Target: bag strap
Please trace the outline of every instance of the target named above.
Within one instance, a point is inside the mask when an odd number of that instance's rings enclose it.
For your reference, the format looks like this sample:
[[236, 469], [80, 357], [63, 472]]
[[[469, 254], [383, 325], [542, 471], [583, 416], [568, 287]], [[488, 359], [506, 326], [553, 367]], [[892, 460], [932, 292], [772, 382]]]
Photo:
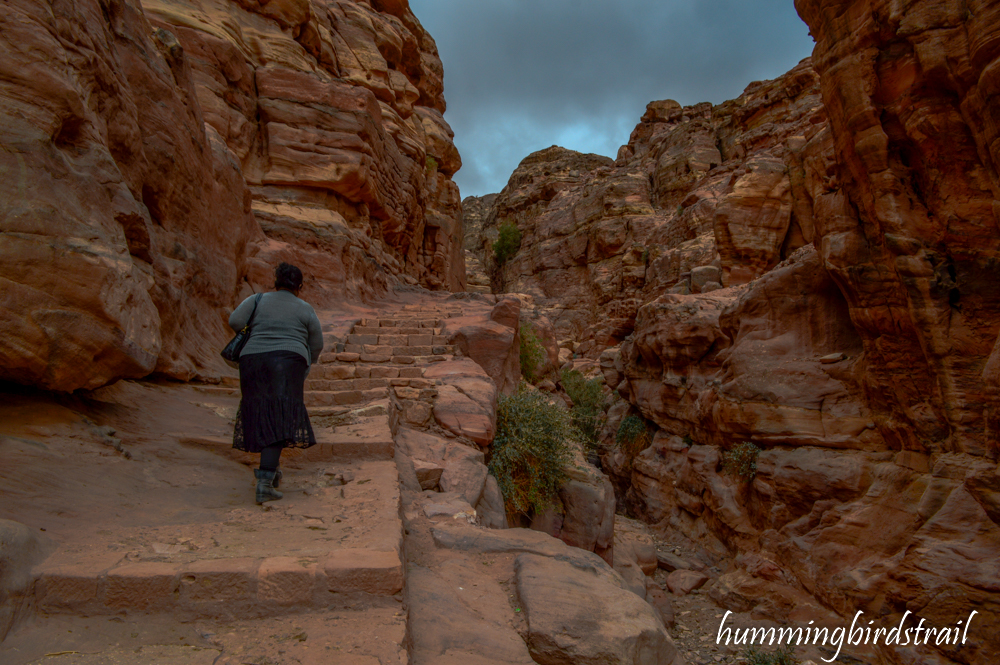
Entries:
[[255, 315], [257, 307], [264, 293], [259, 293], [254, 301], [254, 307], [252, 311], [251, 315], [244, 327], [245, 330], [249, 330]]

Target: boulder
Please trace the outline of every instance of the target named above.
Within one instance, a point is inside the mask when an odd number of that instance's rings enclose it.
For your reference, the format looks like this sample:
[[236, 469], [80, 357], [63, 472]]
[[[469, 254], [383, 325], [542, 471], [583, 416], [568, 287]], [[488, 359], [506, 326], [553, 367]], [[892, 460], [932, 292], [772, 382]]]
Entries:
[[487, 665], [493, 663], [504, 665], [533, 665], [533, 661], [524, 642], [507, 620], [511, 611], [506, 594], [496, 582], [476, 569], [477, 564], [454, 559], [431, 568], [411, 564], [407, 571], [406, 604], [410, 611], [409, 632], [412, 642], [411, 657], [413, 665]]
[[623, 517], [618, 516], [614, 536], [614, 568], [624, 579], [629, 589], [641, 597], [646, 597], [647, 577], [655, 573], [657, 566], [656, 550], [652, 537], [643, 523]]
[[573, 448], [571, 462], [564, 468], [568, 479], [560, 486], [557, 497], [549, 509], [533, 517], [531, 528], [544, 532], [569, 544], [598, 554], [611, 562], [614, 541], [615, 511], [615, 499], [614, 490], [608, 477], [587, 461], [580, 448]]
[[434, 399], [433, 414], [435, 419], [441, 426], [482, 446], [488, 446], [492, 441], [495, 431], [497, 390], [495, 384], [480, 365], [468, 359], [458, 359], [451, 361], [436, 363], [425, 370], [424, 378], [438, 383], [438, 394]]
[[689, 570], [676, 570], [667, 576], [667, 585], [671, 592], [677, 595], [682, 596], [702, 587], [708, 580], [708, 576], [701, 572]]
[[413, 459], [412, 463], [415, 475], [422, 490], [437, 489], [439, 485], [444, 469], [441, 465], [420, 459]]
[[691, 290], [696, 293], [706, 292], [705, 287], [710, 284], [721, 285], [722, 279], [722, 272], [718, 267], [712, 266], [699, 266], [691, 269]]
[[430, 518], [445, 517], [453, 519], [461, 519], [469, 523], [475, 523], [477, 514], [473, 507], [466, 501], [462, 495], [454, 492], [442, 492], [426, 491], [422, 501], [422, 509], [426, 517]]
[[480, 451], [457, 441], [445, 439], [430, 433], [402, 427], [397, 430], [395, 439], [400, 453], [412, 460], [415, 472], [422, 489], [428, 490], [438, 488], [442, 491], [456, 493], [472, 506], [476, 506], [482, 497], [488, 472], [484, 462], [484, 454]]
[[669, 596], [662, 588], [655, 586], [648, 586], [646, 594], [646, 600], [658, 613], [662, 622], [666, 628], [673, 628], [676, 622], [674, 609]]
[[476, 507], [477, 512], [482, 526], [495, 529], [507, 529], [508, 525], [504, 501], [495, 477], [488, 474], [480, 500]]
[[642, 599], [591, 568], [575, 566], [569, 562], [531, 554], [519, 554], [515, 562], [515, 567], [518, 596], [524, 608], [528, 625], [528, 647], [535, 662], [606, 663], [610, 665], [679, 665], [683, 662], [656, 611]]
[[482, 452], [471, 448], [460, 443], [452, 443], [448, 448], [444, 462], [444, 468], [439, 480], [441, 490], [445, 492], [455, 492], [461, 495], [470, 505], [475, 506], [479, 503], [482, 496], [488, 473], [487, 468], [484, 463], [484, 456]]
[[515, 297], [505, 297], [498, 302], [489, 316], [469, 316], [446, 319], [440, 335], [448, 337], [448, 343], [454, 345], [460, 353], [478, 363], [495, 383], [500, 394], [509, 395], [516, 391], [520, 378], [519, 341], [517, 322], [521, 304]]

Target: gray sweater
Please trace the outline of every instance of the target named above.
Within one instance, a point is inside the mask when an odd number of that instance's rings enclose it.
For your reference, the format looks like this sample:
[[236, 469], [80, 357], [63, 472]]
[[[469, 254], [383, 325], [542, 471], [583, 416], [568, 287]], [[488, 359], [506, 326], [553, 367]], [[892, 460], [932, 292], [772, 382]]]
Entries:
[[[249, 339], [242, 351], [242, 356], [278, 350], [286, 350], [300, 353], [309, 364], [317, 363], [323, 348], [323, 337], [320, 323], [313, 307], [286, 290], [264, 293], [256, 309]], [[255, 295], [249, 297], [240, 304], [229, 317], [229, 325], [235, 331], [241, 330], [249, 320], [254, 307]]]

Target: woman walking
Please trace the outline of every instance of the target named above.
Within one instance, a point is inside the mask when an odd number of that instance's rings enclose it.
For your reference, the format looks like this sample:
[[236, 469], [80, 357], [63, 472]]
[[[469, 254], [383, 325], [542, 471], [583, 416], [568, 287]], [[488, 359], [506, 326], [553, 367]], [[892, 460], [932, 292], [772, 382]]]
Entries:
[[246, 452], [260, 453], [260, 468], [255, 470], [257, 503], [281, 499], [283, 494], [277, 491], [281, 477], [278, 460], [284, 447], [309, 447], [316, 443], [303, 398], [305, 378], [310, 364], [317, 362], [323, 347], [321, 326], [313, 307], [297, 297], [303, 282], [301, 269], [283, 262], [275, 270], [275, 291], [250, 297], [243, 301], [229, 317], [229, 325], [235, 331], [241, 330], [253, 316], [249, 338], [239, 357], [241, 400], [235, 424], [233, 447]]

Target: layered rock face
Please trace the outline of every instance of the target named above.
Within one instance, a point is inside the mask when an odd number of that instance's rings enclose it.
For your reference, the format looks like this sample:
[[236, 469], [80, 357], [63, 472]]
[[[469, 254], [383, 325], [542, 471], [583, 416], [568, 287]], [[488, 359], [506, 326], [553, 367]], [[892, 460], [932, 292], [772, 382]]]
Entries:
[[[1000, 328], [1000, 296], [994, 284], [1000, 212], [998, 174], [1000, 160], [997, 58], [1000, 54], [1000, 9], [990, 4], [917, 2], [903, 9], [880, 2], [798, 2], [798, 10], [817, 36], [816, 59], [835, 140], [842, 186], [823, 195], [822, 258], [850, 304], [852, 319], [866, 342], [866, 354], [872, 359], [866, 381], [870, 395], [895, 413], [882, 427], [901, 447], [928, 451], [985, 454], [983, 410], [995, 411], [996, 400], [980, 377]], [[1000, 452], [993, 443], [991, 457]]]
[[442, 71], [435, 45], [404, 2], [214, 0], [197, 4], [174, 2], [20, 0], [10, 4], [0, 22], [3, 80], [0, 98], [4, 214], [0, 218], [0, 335], [0, 378], [57, 390], [93, 388], [123, 377], [142, 377], [154, 371], [180, 379], [217, 376], [221, 368], [217, 352], [229, 334], [224, 318], [239, 296], [270, 287], [274, 265], [285, 259], [301, 266], [307, 277], [303, 297], [322, 307], [345, 297], [378, 296], [399, 279], [435, 288], [464, 289], [460, 197], [450, 177], [462, 165], [443, 116]]
[[253, 209], [270, 241], [258, 255], [266, 266], [288, 252], [297, 252], [324, 283], [316, 297], [331, 299], [346, 290], [360, 293], [384, 290], [391, 275], [407, 274], [429, 287], [463, 291], [464, 279], [459, 189], [449, 178], [462, 166], [444, 112], [442, 69], [433, 39], [425, 32], [405, 2], [311, 1], [266, 2], [222, 0], [201, 3], [197, 12], [184, 2], [157, 0], [143, 4], [152, 21], [176, 33], [190, 60], [196, 90], [208, 123], [222, 135], [242, 167], [254, 194]]
[[[725, 576], [711, 594], [726, 607], [749, 609], [777, 618], [808, 619], [806, 592], [845, 617], [864, 610], [866, 620], [895, 626], [907, 610], [937, 627], [953, 626], [977, 609], [966, 645], [898, 646], [879, 655], [888, 663], [994, 663], [1000, 655], [996, 561], [1000, 555], [996, 342], [1000, 319], [1000, 293], [993, 287], [997, 248], [997, 97], [1000, 65], [1000, 9], [993, 6], [939, 3], [820, 2], [799, 1], [796, 6], [818, 40], [814, 58], [830, 126], [785, 141], [790, 154], [786, 192], [773, 165], [757, 170], [768, 196], [745, 195], [736, 187], [715, 210], [713, 224], [724, 288], [701, 294], [666, 293], [638, 309], [633, 337], [603, 359], [606, 374], [659, 432], [630, 470], [612, 455], [606, 465], [633, 513], [687, 532], [711, 549], [739, 551], [738, 569]], [[793, 220], [777, 255], [738, 250], [745, 227], [731, 223], [739, 202], [759, 211], [753, 236], [771, 248], [779, 208], [766, 200], [786, 200]], [[756, 470], [735, 471], [733, 451], [744, 440], [757, 446]]]
[[222, 340], [224, 323], [217, 312], [233, 303], [239, 277], [245, 271], [249, 245], [264, 238], [250, 211], [251, 194], [220, 136], [205, 130], [189, 69], [173, 36], [153, 29], [136, 3], [54, 3], [26, 0], [8, 4], [0, 19], [2, 84], [0, 99], [4, 213], [0, 218], [0, 310], [3, 344], [0, 350], [0, 378], [57, 389], [94, 388], [122, 376], [142, 376], [156, 370], [185, 378], [211, 365], [214, 348], [202, 348], [205, 339]]
[[531, 294], [556, 326], [560, 339], [570, 338], [585, 342], [580, 352], [594, 356], [631, 333], [638, 308], [666, 291], [701, 292], [746, 282], [773, 267], [795, 249], [813, 240], [813, 211], [807, 197], [795, 195], [806, 187], [803, 160], [828, 148], [829, 137], [816, 74], [807, 60], [777, 80], [752, 84], [740, 98], [714, 107], [708, 103], [685, 108], [670, 100], [651, 103], [616, 160], [553, 147], [530, 155], [519, 165], [483, 223], [479, 254], [488, 265], [492, 259], [491, 245], [501, 224], [512, 221], [522, 231], [522, 249], [502, 271], [493, 266], [494, 288]]

